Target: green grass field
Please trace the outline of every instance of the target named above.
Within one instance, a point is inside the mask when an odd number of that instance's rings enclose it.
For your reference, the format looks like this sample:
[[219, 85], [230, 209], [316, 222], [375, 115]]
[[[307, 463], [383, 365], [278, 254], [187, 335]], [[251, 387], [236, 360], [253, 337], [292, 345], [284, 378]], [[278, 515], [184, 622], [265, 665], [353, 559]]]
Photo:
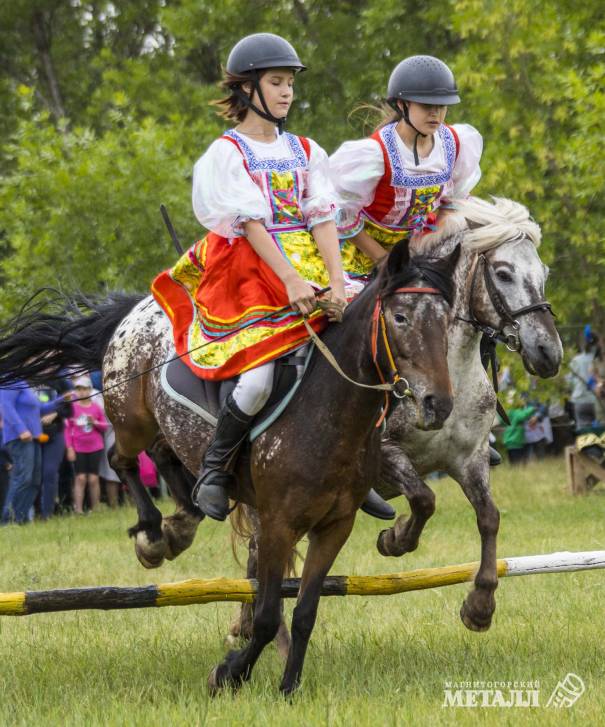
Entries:
[[[602, 724], [605, 702], [604, 571], [503, 579], [496, 594], [498, 605], [491, 630], [483, 635], [466, 631], [457, 614], [469, 584], [387, 597], [323, 599], [308, 653], [302, 689], [290, 704], [277, 693], [283, 663], [273, 646], [266, 649], [251, 680], [236, 694], [207, 699], [206, 676], [225, 652], [224, 637], [237, 605], [224, 604], [130, 611], [65, 613], [0, 619], [0, 724], [5, 725], [354, 725], [568, 723], [583, 725]], [[143, 570], [124, 531], [136, 520], [133, 509], [106, 511], [84, 518], [67, 517], [22, 528], [14, 526], [0, 529], [0, 592], [105, 584], [126, 585], [166, 582], [190, 577], [239, 576], [242, 572], [232, 558], [227, 525], [203, 522], [192, 549], [155, 572]], [[563, 460], [513, 471], [503, 466], [493, 472], [493, 490], [501, 512], [499, 557], [569, 550], [605, 550], [604, 499], [597, 490], [585, 498], [573, 498], [566, 492]], [[417, 551], [400, 559], [383, 559], [373, 547], [381, 524], [361, 514], [351, 537], [333, 568], [333, 574], [370, 574], [478, 560], [479, 540], [472, 510], [455, 484], [449, 480], [433, 481], [438, 508]], [[443, 708], [445, 681], [540, 681], [540, 708]], [[587, 690], [572, 708], [560, 710], [545, 707], [553, 688], [570, 671], [583, 678]]]

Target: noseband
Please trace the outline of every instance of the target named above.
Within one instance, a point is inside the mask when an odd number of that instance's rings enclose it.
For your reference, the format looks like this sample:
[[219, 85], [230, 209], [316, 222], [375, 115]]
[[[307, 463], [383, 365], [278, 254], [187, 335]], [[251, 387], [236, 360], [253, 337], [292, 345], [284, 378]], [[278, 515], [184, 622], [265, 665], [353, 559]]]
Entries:
[[[493, 279], [491, 267], [484, 254], [479, 254], [472, 277], [469, 305], [470, 320], [459, 317], [457, 319], [470, 323], [492, 340], [504, 343], [510, 351], [520, 352], [522, 348], [521, 340], [519, 335], [520, 323], [518, 319], [522, 316], [536, 311], [547, 312], [555, 317], [550, 302], [543, 300], [512, 311], [499, 291]], [[473, 296], [479, 273], [479, 268], [482, 268], [483, 278], [491, 304], [500, 318], [500, 327], [496, 329], [480, 322], [475, 314], [473, 306]]]
[[[395, 398], [400, 399], [414, 396], [407, 379], [399, 374], [394, 358], [388, 335], [388, 331], [383, 308], [383, 296], [377, 296], [372, 318], [371, 335], [371, 342], [372, 358], [382, 385], [387, 383], [378, 360], [378, 350], [379, 328], [390, 368], [390, 374], [392, 378], [391, 387], [391, 392]], [[427, 287], [402, 287], [392, 291], [389, 295], [400, 294], [418, 294], [443, 295], [437, 288]], [[385, 390], [385, 405], [376, 426], [380, 426], [387, 414], [389, 406], [389, 395]]]

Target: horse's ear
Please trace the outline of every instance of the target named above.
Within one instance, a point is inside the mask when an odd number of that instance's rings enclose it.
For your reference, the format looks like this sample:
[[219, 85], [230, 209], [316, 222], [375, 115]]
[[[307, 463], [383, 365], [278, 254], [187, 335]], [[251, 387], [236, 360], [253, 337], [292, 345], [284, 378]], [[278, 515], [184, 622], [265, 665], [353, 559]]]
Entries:
[[409, 249], [409, 243], [407, 239], [404, 239], [397, 243], [390, 252], [387, 259], [387, 270], [389, 277], [393, 277], [399, 274], [409, 263], [410, 258]]

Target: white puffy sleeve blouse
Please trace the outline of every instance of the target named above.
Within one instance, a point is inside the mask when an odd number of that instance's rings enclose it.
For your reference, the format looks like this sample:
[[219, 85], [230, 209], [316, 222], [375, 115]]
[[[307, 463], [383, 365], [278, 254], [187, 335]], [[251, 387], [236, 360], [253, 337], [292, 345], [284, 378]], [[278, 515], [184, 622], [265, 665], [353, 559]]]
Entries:
[[[272, 221], [271, 202], [262, 191], [267, 185], [258, 186], [248, 172], [241, 153], [233, 143], [221, 138], [214, 141], [194, 166], [192, 198], [194, 212], [200, 224], [219, 235], [229, 238], [243, 234], [243, 223], [249, 220], [259, 220], [269, 227]], [[330, 178], [328, 157], [324, 150], [313, 140], [309, 140], [310, 156], [308, 167], [302, 174], [303, 190], [300, 200], [301, 210], [309, 229], [322, 222], [335, 219], [335, 194]], [[246, 142], [258, 157], [274, 158], [282, 153], [287, 158], [292, 153], [283, 138], [278, 138], [275, 144], [262, 144], [246, 138]]]
[[233, 143], [220, 137], [212, 143], [207, 150], [194, 165], [192, 199], [194, 213], [202, 226], [221, 236], [229, 238], [242, 234], [242, 223], [251, 220], [263, 220], [270, 219], [271, 212], [267, 201], [259, 188], [253, 181], [245, 167], [242, 155]]
[[468, 124], [456, 124], [452, 125], [458, 136], [460, 144], [459, 154], [454, 167], [452, 178], [454, 186], [452, 197], [461, 198], [467, 197], [480, 180], [481, 176], [480, 162], [483, 148], [482, 136], [474, 127]]
[[[335, 190], [338, 209], [337, 222], [341, 239], [351, 237], [362, 229], [363, 223], [360, 217], [361, 210], [371, 204], [374, 199], [376, 188], [385, 171], [382, 151], [378, 142], [370, 137], [362, 140], [344, 142], [330, 158], [330, 174]], [[481, 134], [469, 124], [458, 124], [453, 127], [459, 137], [460, 149], [452, 173], [453, 190], [449, 196], [454, 197], [466, 197], [476, 185], [481, 177], [480, 162], [483, 144]], [[403, 164], [415, 173], [435, 173], [444, 167], [445, 157], [441, 144], [435, 146], [428, 158], [422, 160], [419, 167], [413, 166], [412, 152], [401, 143], [398, 147], [401, 154]]]
[[344, 142], [330, 157], [330, 175], [335, 191], [338, 211], [337, 220], [340, 237], [352, 237], [364, 226], [359, 217], [361, 210], [373, 201], [377, 185], [384, 173], [384, 163], [382, 151], [378, 142], [370, 138]]
[[324, 149], [311, 139], [309, 139], [310, 151], [310, 156], [305, 190], [302, 201], [302, 211], [309, 230], [322, 222], [334, 220], [336, 213], [336, 194], [330, 176], [330, 168], [328, 156]]

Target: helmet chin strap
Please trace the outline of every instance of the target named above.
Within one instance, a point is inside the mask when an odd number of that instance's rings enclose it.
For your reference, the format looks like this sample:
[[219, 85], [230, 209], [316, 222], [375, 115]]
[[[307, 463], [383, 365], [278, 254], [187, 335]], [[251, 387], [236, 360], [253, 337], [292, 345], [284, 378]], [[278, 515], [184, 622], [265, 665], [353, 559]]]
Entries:
[[426, 137], [426, 135], [418, 130], [411, 122], [409, 118], [409, 112], [407, 103], [402, 100], [403, 110], [399, 107], [398, 100], [392, 99], [387, 102], [393, 109], [398, 112], [400, 119], [404, 120], [406, 124], [410, 126], [416, 133], [413, 144], [413, 152], [415, 165], [419, 167], [419, 157], [417, 148], [418, 138], [419, 136]]
[[254, 70], [252, 76], [252, 80], [253, 86], [257, 93], [262, 106], [264, 110], [259, 109], [256, 105], [252, 103], [252, 94], [248, 95], [239, 85], [233, 87], [232, 89], [238, 98], [249, 108], [262, 118], [275, 124], [277, 127], [279, 135], [283, 134], [287, 120], [287, 116], [280, 118], [276, 117], [270, 112], [260, 85], [260, 77], [258, 71]]

